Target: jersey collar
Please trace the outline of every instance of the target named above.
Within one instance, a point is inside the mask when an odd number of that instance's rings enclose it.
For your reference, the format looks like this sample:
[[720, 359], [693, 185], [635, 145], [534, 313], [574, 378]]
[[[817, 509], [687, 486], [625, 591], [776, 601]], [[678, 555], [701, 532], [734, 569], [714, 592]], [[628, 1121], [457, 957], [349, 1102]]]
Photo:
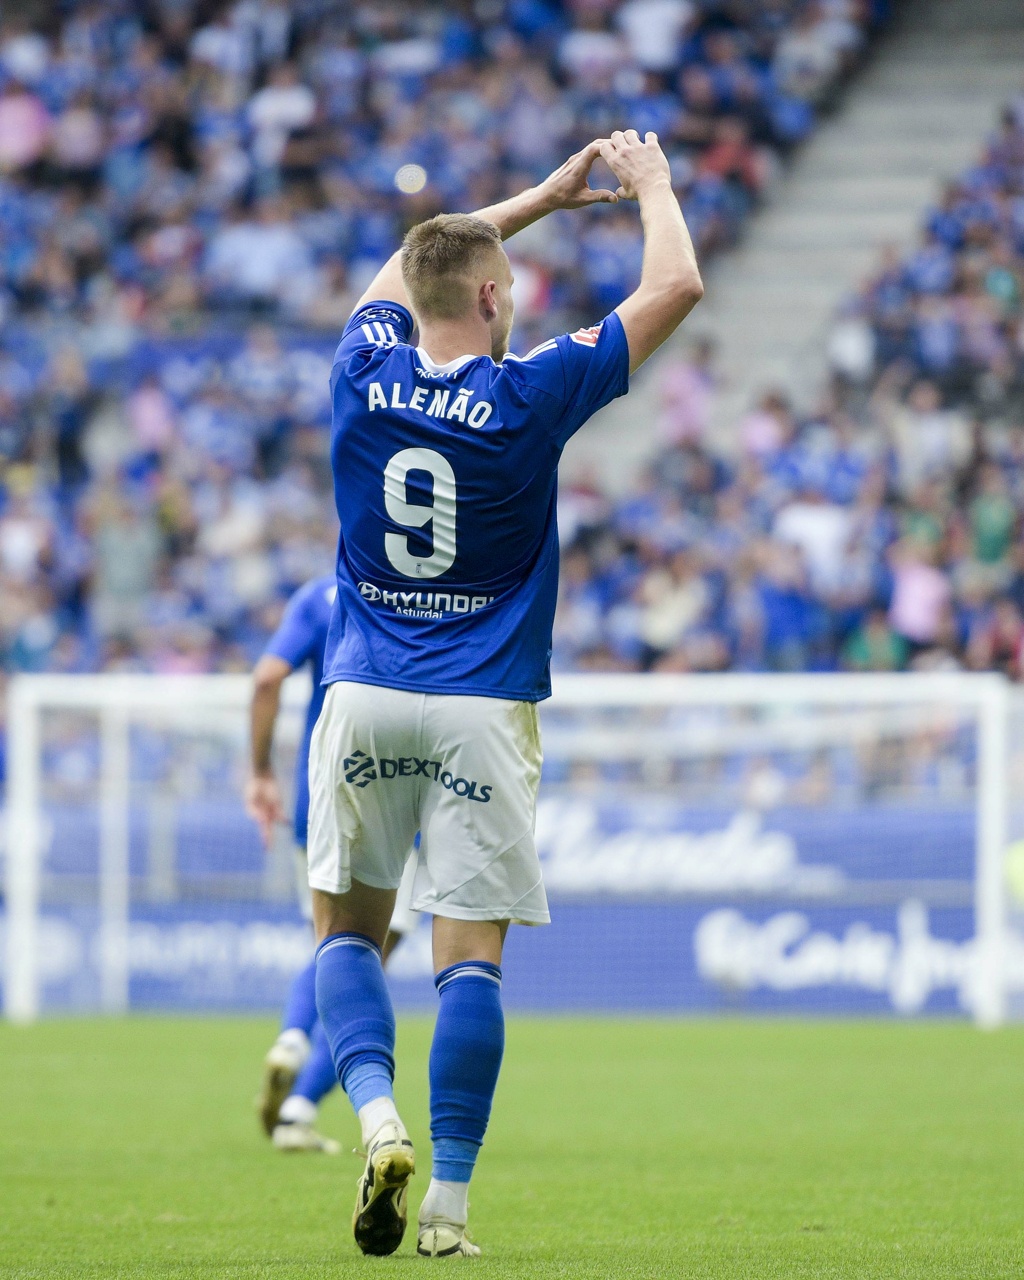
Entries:
[[469, 362], [482, 357], [474, 355], [465, 355], [456, 357], [441, 366], [432, 360], [422, 347], [417, 347], [415, 351], [420, 363], [426, 372], [435, 375], [444, 375], [453, 373]]

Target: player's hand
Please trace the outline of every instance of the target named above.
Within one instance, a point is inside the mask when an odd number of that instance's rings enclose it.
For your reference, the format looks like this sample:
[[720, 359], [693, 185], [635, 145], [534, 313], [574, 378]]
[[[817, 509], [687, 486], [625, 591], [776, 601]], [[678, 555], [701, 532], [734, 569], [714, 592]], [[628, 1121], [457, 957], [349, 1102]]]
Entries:
[[546, 204], [552, 209], [574, 209], [597, 203], [615, 203], [619, 197], [608, 189], [593, 189], [588, 186], [588, 177], [592, 166], [601, 153], [601, 148], [607, 140], [597, 139], [568, 159], [541, 184]]
[[272, 841], [275, 824], [284, 821], [284, 813], [279, 786], [276, 778], [271, 775], [253, 775], [247, 782], [245, 792], [245, 806], [247, 814], [257, 823], [265, 846], [269, 847]]
[[671, 187], [671, 175], [668, 161], [658, 142], [657, 134], [648, 131], [643, 142], [635, 130], [614, 131], [610, 138], [601, 142], [599, 153], [621, 184], [616, 194], [621, 199], [640, 199], [645, 191], [662, 182], [667, 182]]

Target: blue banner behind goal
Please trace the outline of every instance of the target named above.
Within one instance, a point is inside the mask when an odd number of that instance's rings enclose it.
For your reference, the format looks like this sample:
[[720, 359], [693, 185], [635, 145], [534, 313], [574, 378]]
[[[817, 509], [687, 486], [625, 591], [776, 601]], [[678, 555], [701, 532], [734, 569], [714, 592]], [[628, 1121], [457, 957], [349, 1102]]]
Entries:
[[[541, 803], [537, 832], [552, 904], [552, 926], [511, 930], [504, 965], [506, 1005], [519, 1010], [638, 1013], [734, 1012], [873, 1015], [968, 1014], [972, 1009], [975, 968], [973, 887], [974, 813], [970, 806], [795, 806], [762, 812], [555, 797]], [[130, 824], [132, 900], [127, 940], [130, 1007], [141, 1010], [258, 1010], [278, 1007], [291, 977], [312, 952], [309, 931], [285, 892], [268, 902], [255, 833], [236, 803], [180, 806], [172, 816], [174, 857], [172, 901], [155, 901], [151, 863], [152, 815], [133, 811]], [[98, 841], [95, 809], [56, 805], [48, 812], [47, 906], [41, 919], [43, 1010], [53, 1012], [95, 1008], [98, 977], [98, 908], [74, 891], [94, 878]], [[400, 1008], [433, 1008], [428, 921], [394, 956], [390, 982]]]

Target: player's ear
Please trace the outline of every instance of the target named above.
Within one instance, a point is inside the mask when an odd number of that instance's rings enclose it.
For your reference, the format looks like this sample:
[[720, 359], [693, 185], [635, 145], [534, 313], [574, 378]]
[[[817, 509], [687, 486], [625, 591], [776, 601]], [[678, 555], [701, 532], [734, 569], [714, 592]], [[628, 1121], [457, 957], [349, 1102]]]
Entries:
[[490, 279], [481, 286], [479, 297], [480, 313], [485, 322], [489, 323], [494, 320], [498, 313], [497, 296], [497, 283]]

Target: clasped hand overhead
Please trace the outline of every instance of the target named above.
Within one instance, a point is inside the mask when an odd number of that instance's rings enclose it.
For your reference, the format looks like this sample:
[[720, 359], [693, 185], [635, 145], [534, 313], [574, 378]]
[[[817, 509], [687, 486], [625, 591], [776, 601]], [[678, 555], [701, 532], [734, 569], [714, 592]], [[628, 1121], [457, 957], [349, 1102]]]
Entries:
[[[649, 187], [662, 182], [671, 183], [669, 164], [654, 132], [648, 132], [642, 141], [635, 130], [614, 131], [609, 138], [596, 139], [570, 157], [541, 184], [541, 189], [550, 208], [574, 209], [596, 204], [640, 199]], [[587, 184], [591, 170], [598, 157], [603, 159], [620, 184], [615, 191], [605, 188], [592, 188]]]

